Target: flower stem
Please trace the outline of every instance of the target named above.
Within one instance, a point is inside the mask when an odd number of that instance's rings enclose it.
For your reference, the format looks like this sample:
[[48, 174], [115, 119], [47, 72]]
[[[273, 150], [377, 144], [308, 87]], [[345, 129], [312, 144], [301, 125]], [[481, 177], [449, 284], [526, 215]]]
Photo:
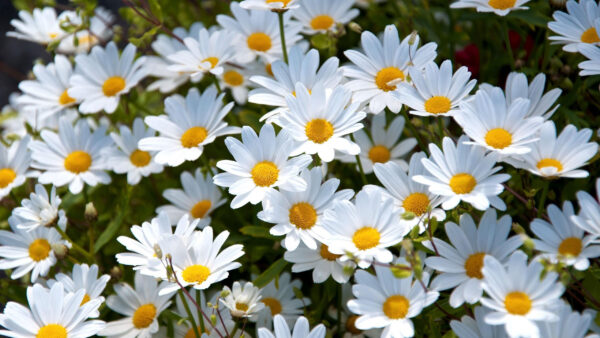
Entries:
[[514, 69], [516, 65], [515, 58], [513, 52], [511, 42], [510, 44], [509, 30], [508, 26], [505, 20], [501, 20], [503, 28], [504, 34], [504, 38], [507, 50], [510, 57], [511, 63], [511, 67]]
[[542, 217], [543, 212], [545, 209], [545, 203], [549, 189], [550, 182], [549, 180], [545, 180], [543, 188], [541, 197], [540, 198], [537, 210], [537, 218]]
[[[355, 157], [361, 175], [361, 179], [364, 185], [367, 185], [368, 183], [362, 164], [362, 163], [360, 160], [360, 156], [357, 154]], [[350, 134], [350, 139], [351, 137], [352, 142], [356, 143], [355, 139], [353, 134]]]
[[407, 125], [411, 133], [416, 139], [418, 143], [421, 150], [427, 153], [428, 152], [428, 148], [427, 148], [425, 143], [421, 138], [421, 136], [416, 129], [408, 115], [408, 114], [405, 109], [402, 109], [402, 113], [406, 121], [406, 125]]
[[212, 76], [217, 90], [220, 95], [222, 91], [219, 81], [219, 80], [216, 75], [212, 74], [214, 75]]
[[288, 62], [288, 57], [286, 43], [285, 39], [284, 22], [284, 12], [279, 11], [277, 13], [279, 21], [279, 26], [281, 43], [284, 62], [287, 64]]
[[[198, 331], [198, 327], [187, 302], [187, 300], [182, 290], [180, 288], [179, 292], [178, 292], [184, 306], [186, 312], [192, 325], [192, 328], [194, 332], [196, 338], [201, 338], [200, 332]], [[203, 333], [204, 332], [204, 328], [202, 328]]]
[[89, 254], [87, 251], [77, 244], [71, 240], [64, 230], [63, 230], [57, 225], [56, 224], [55, 228], [60, 235], [61, 235], [63, 239], [71, 243], [72, 247], [73, 250], [76, 251], [81, 254], [89, 261], [93, 262], [95, 261], [94, 256]]

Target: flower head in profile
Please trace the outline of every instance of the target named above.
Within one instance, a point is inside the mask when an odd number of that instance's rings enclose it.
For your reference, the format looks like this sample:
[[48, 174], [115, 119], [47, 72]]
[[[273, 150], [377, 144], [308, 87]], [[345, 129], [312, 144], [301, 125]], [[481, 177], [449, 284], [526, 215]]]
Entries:
[[344, 25], [348, 23], [353, 19], [359, 15], [359, 10], [351, 7], [355, 4], [355, 0], [331, 0], [327, 1], [313, 0], [301, 0], [301, 6], [290, 13], [303, 25], [303, 32], [310, 35], [321, 33], [334, 32], [338, 30], [338, 25]]
[[29, 41], [38, 43], [43, 45], [47, 45], [56, 41], [60, 41], [68, 33], [61, 28], [60, 25], [61, 18], [57, 16], [55, 9], [52, 7], [45, 7], [43, 8], [34, 8], [32, 13], [21, 9], [18, 14], [21, 19], [11, 19], [10, 24], [17, 30], [15, 31], [6, 32], [7, 36]]
[[67, 219], [64, 210], [60, 209], [61, 198], [57, 195], [55, 186], [52, 187], [49, 195], [45, 187], [40, 184], [36, 184], [35, 191], [30, 194], [29, 199], [25, 198], [21, 200], [21, 206], [13, 209], [11, 216], [9, 218], [9, 222], [15, 224], [18, 229], [33, 230], [42, 227], [51, 227], [55, 224], [64, 230], [67, 224]]
[[458, 0], [450, 5], [451, 8], [475, 8], [479, 12], [491, 12], [497, 15], [501, 16], [505, 16], [513, 10], [525, 10], [529, 8], [522, 5], [526, 4], [531, 0]]
[[299, 4], [302, 0], [242, 0], [239, 6], [245, 9], [260, 10], [270, 10], [268, 11], [277, 10], [283, 10], [296, 9], [300, 7]]

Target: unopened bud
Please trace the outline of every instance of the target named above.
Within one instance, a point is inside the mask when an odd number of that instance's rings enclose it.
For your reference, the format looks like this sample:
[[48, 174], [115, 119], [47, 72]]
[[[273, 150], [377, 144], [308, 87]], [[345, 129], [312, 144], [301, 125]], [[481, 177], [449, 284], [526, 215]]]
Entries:
[[113, 280], [119, 280], [122, 278], [123, 272], [121, 268], [117, 266], [114, 266], [110, 269], [109, 274]]
[[211, 314], [210, 319], [213, 326], [216, 326], [217, 322], [217, 318], [215, 314]]
[[61, 260], [65, 258], [68, 252], [68, 249], [66, 245], [59, 243], [54, 243], [56, 244], [52, 244], [52, 250], [54, 253], [56, 257], [56, 258]]
[[357, 23], [352, 21], [348, 24], [348, 28], [353, 31], [360, 34], [363, 30], [361, 26]]
[[409, 45], [413, 45], [418, 37], [418, 33], [417, 31], [413, 31], [410, 35], [408, 42]]
[[408, 253], [412, 253], [414, 248], [411, 240], [407, 239], [403, 239], [401, 243], [402, 248]]
[[220, 294], [221, 299], [222, 298], [225, 298], [230, 295], [230, 291], [227, 289], [223, 289]]
[[401, 219], [406, 220], [410, 220], [414, 219], [416, 215], [412, 212], [408, 211], [401, 214]]
[[158, 260], [162, 259], [163, 254], [161, 249], [159, 245], [157, 244], [156, 243], [153, 247], [153, 248], [156, 258], [160, 259]]
[[390, 269], [395, 278], [402, 279], [410, 277], [412, 273], [412, 269], [407, 265], [402, 264], [393, 265]]
[[85, 210], [84, 215], [85, 219], [89, 222], [94, 222], [97, 220], [98, 214], [98, 213], [93, 203], [94, 202], [90, 202], [85, 205]]

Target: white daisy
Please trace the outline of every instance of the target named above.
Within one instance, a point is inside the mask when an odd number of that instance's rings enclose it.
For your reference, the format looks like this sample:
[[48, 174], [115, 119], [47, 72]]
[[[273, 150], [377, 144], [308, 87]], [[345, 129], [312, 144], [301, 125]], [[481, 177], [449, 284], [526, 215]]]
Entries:
[[68, 34], [60, 26], [61, 19], [57, 17], [54, 7], [45, 7], [43, 8], [34, 8], [32, 14], [24, 10], [18, 12], [20, 19], [12, 19], [10, 22], [13, 27], [15, 27], [16, 31], [6, 32], [7, 36], [30, 41], [45, 45], [58, 41]]
[[596, 0], [579, 0], [579, 2], [572, 0], [566, 2], [567, 13], [560, 11], [555, 11], [553, 14], [554, 21], [548, 23], [548, 28], [557, 34], [548, 38], [556, 44], [563, 44], [563, 50], [570, 52], [578, 52], [578, 47], [583, 44], [596, 45], [600, 44], [600, 38], [598, 34], [600, 30], [600, 7]]
[[[204, 292], [199, 290], [192, 289], [188, 292], [200, 307], [200, 311], [191, 311], [195, 323], [202, 338], [215, 338], [228, 337], [225, 332], [232, 333], [235, 324], [228, 309], [219, 302], [219, 293], [216, 293], [208, 303], [207, 301]], [[187, 318], [188, 320], [181, 320], [176, 322], [174, 328], [176, 338], [194, 338], [195, 334], [187, 312], [183, 303], [180, 297], [176, 297], [176, 314], [183, 318]], [[214, 323], [206, 318], [202, 314], [202, 319], [204, 322], [204, 329], [203, 331], [200, 317], [202, 312], [210, 318], [217, 315], [217, 307], [219, 311], [219, 316]], [[241, 334], [245, 333], [248, 338], [248, 334], [241, 330], [237, 330], [234, 338], [240, 338]], [[195, 307], [191, 301], [186, 296], [186, 301], [191, 309]]]
[[411, 108], [410, 113], [415, 115], [424, 116], [454, 116], [460, 111], [458, 108], [461, 103], [470, 96], [469, 94], [476, 84], [477, 80], [470, 80], [471, 74], [466, 66], [460, 67], [453, 75], [452, 68], [452, 62], [446, 59], [439, 68], [433, 61], [426, 64], [424, 72], [420, 69], [415, 69], [411, 70], [410, 75], [413, 85], [404, 82], [399, 84], [399, 89], [393, 93], [401, 102]]
[[38, 283], [27, 288], [27, 297], [29, 308], [14, 302], [9, 301], [0, 317], [0, 324], [7, 330], [0, 330], [0, 334], [7, 337], [32, 338], [43, 338], [90, 337], [95, 335], [105, 326], [105, 322], [98, 320], [87, 320], [90, 314], [97, 310], [101, 303], [102, 299], [94, 299], [81, 306], [80, 305], [85, 295], [85, 291], [70, 292], [66, 291], [62, 283], [56, 283], [48, 290]]
[[434, 144], [429, 145], [431, 159], [422, 159], [423, 164], [428, 173], [423, 175], [416, 175], [412, 178], [417, 182], [428, 186], [431, 193], [446, 197], [441, 206], [447, 210], [456, 207], [460, 201], [465, 201], [480, 210], [486, 210], [490, 205], [500, 210], [506, 210], [506, 205], [498, 196], [503, 190], [502, 182], [507, 181], [511, 176], [507, 174], [496, 174], [502, 167], [494, 167], [498, 156], [494, 153], [486, 154], [486, 150], [482, 147], [466, 144], [467, 137], [463, 135], [459, 139], [456, 145], [448, 136], [443, 139], [443, 152]]
[[572, 310], [570, 305], [562, 300], [555, 312], [559, 316], [559, 320], [554, 322], [545, 322], [539, 325], [541, 337], [556, 338], [567, 337], [578, 338], [582, 338], [586, 337], [591, 338], [595, 337], [592, 335], [586, 335], [591, 325], [593, 317], [588, 313], [581, 313]]
[[112, 140], [106, 134], [106, 128], [102, 125], [92, 132], [86, 120], [79, 120], [74, 127], [64, 116], [59, 121], [59, 127], [58, 134], [48, 130], [42, 130], [41, 135], [42, 141], [32, 141], [30, 147], [32, 151], [33, 167], [44, 171], [39, 177], [39, 182], [43, 184], [52, 184], [58, 187], [68, 184], [71, 193], [76, 194], [82, 191], [84, 183], [95, 187], [98, 183], [107, 184], [111, 182], [110, 176], [104, 171], [107, 167], [106, 158], [103, 154], [106, 148], [111, 146]]
[[111, 41], [105, 48], [94, 46], [89, 54], [80, 54], [75, 57], [76, 66], [75, 71], [69, 83], [68, 95], [81, 102], [78, 110], [83, 113], [96, 113], [103, 110], [108, 113], [114, 113], [119, 103], [120, 96], [127, 93], [141, 81], [146, 75], [145, 71], [142, 67], [145, 58], [139, 58], [134, 62], [136, 47], [129, 43], [120, 56], [116, 44]]
[[595, 187], [599, 198], [597, 200], [588, 193], [584, 191], [578, 191], [576, 195], [579, 203], [580, 211], [579, 215], [575, 216], [571, 216], [571, 220], [578, 226], [585, 231], [590, 233], [596, 236], [600, 236], [600, 179], [597, 179]]
[[592, 132], [590, 129], [583, 129], [579, 131], [572, 125], [568, 125], [561, 131], [560, 135], [556, 136], [556, 128], [553, 121], [546, 121], [542, 126], [539, 133], [539, 140], [529, 145], [531, 152], [521, 156], [507, 159], [507, 162], [516, 167], [525, 169], [536, 175], [548, 178], [562, 177], [573, 178], [578, 178], [587, 177], [589, 173], [579, 168], [585, 165], [598, 152], [598, 144], [594, 142], [589, 142]]
[[580, 76], [585, 76], [596, 75], [600, 74], [600, 48], [598, 47], [586, 45], [581, 45], [578, 47], [579, 52], [589, 59], [578, 64], [581, 70], [579, 73]]
[[[61, 39], [61, 41], [56, 50], [61, 53], [86, 53], [95, 45], [109, 41], [113, 33], [112, 27], [115, 21], [114, 15], [108, 10], [102, 7], [95, 7], [94, 14], [89, 20], [89, 27], [86, 29], [80, 30], [72, 34]], [[72, 25], [81, 25], [81, 20], [76, 13], [73, 13], [74, 21], [70, 16], [70, 21]]]
[[275, 315], [274, 320], [274, 331], [272, 332], [263, 327], [258, 329], [258, 338], [263, 338], [324, 338], [326, 333], [325, 325], [321, 324], [318, 325], [311, 330], [310, 329], [308, 320], [302, 316], [298, 318], [291, 332], [289, 327], [284, 317], [280, 315]]
[[450, 323], [451, 330], [460, 338], [506, 338], [508, 337], [504, 328], [497, 326], [493, 326], [485, 323], [485, 316], [492, 311], [491, 310], [481, 306], [477, 306], [474, 310], [474, 318], [464, 315], [460, 321], [456, 320], [452, 320]]
[[409, 35], [400, 42], [397, 29], [392, 25], [387, 25], [381, 39], [377, 38], [373, 33], [366, 31], [361, 34], [361, 44], [364, 54], [354, 50], [348, 50], [343, 52], [354, 65], [344, 67], [344, 75], [352, 79], [345, 85], [353, 91], [353, 101], [369, 104], [370, 113], [378, 114], [386, 107], [397, 114], [403, 105], [393, 92], [397, 89], [398, 82], [406, 81], [410, 69], [423, 70], [426, 64], [433, 61], [437, 55], [437, 44], [432, 42], [419, 48], [420, 37]]
[[183, 189], [165, 189], [163, 192], [163, 197], [173, 204], [160, 206], [156, 210], [157, 213], [164, 212], [168, 214], [172, 223], [176, 223], [182, 216], [187, 215], [191, 220], [200, 219], [204, 220], [198, 225], [202, 228], [210, 222], [210, 214], [217, 208], [224, 204], [227, 200], [222, 198], [222, 195], [217, 186], [214, 185], [212, 176], [210, 174], [204, 175], [198, 167], [193, 175], [188, 172], [182, 172], [180, 180]]
[[497, 15], [502, 16], [507, 15], [510, 11], [515, 10], [525, 10], [529, 7], [522, 6], [531, 0], [458, 0], [450, 5], [451, 8], [475, 8], [479, 12], [492, 12]]
[[238, 133], [240, 128], [230, 126], [222, 120], [230, 111], [234, 104], [223, 105], [224, 93], [217, 95], [216, 87], [210, 86], [201, 95], [196, 88], [191, 88], [185, 98], [177, 94], [171, 96], [165, 99], [165, 110], [168, 115], [152, 116], [147, 116], [144, 121], [149, 127], [161, 133], [156, 137], [147, 137], [140, 140], [139, 145], [141, 150], [158, 152], [155, 158], [156, 162], [173, 166], [178, 166], [185, 161], [194, 161], [202, 155], [205, 146], [213, 142], [220, 136]]
[[332, 0], [328, 1], [312, 0], [302, 0], [300, 7], [291, 12], [294, 17], [304, 25], [303, 32], [310, 35], [329, 32], [336, 32], [338, 24], [344, 25], [349, 23], [353, 19], [359, 15], [359, 10], [352, 8], [356, 0]]
[[240, 3], [240, 7], [247, 9], [260, 10], [271, 10], [275, 9], [280, 10], [278, 9], [284, 10], [295, 9], [299, 7], [299, 3], [303, 0], [242, 0]]
[[335, 201], [333, 207], [325, 211], [323, 226], [315, 230], [315, 234], [318, 240], [327, 245], [329, 252], [334, 254], [343, 255], [340, 261], [355, 260], [360, 268], [368, 268], [374, 260], [384, 263], [392, 262], [393, 257], [388, 248], [399, 243], [410, 230], [408, 226], [400, 222], [399, 210], [394, 207], [394, 201], [379, 189], [370, 189], [366, 187], [357, 194], [354, 203], [347, 200]]
[[237, 281], [233, 283], [232, 289], [226, 286], [224, 287], [222, 292], [227, 294], [224, 298], [220, 298], [220, 302], [228, 308], [232, 316], [237, 317], [255, 317], [258, 312], [263, 310], [265, 306], [261, 301], [260, 289], [254, 286], [251, 282], [247, 282], [242, 285], [241, 283]]
[[168, 283], [163, 281], [160, 285], [153, 277], [144, 276], [136, 271], [134, 279], [134, 288], [124, 283], [113, 285], [116, 294], [108, 297], [106, 301], [107, 306], [113, 311], [125, 316], [124, 318], [107, 323], [105, 328], [99, 334], [100, 336], [137, 337], [150, 337], [159, 330], [158, 316], [171, 304], [170, 299], [174, 293], [163, 293]]
[[217, 167], [227, 172], [218, 174], [213, 179], [215, 184], [224, 187], [229, 187], [229, 192], [235, 196], [231, 203], [231, 207], [236, 209], [248, 203], [257, 204], [263, 200], [267, 192], [277, 187], [290, 191], [304, 191], [308, 184], [297, 174], [311, 163], [312, 159], [309, 155], [302, 155], [289, 159], [288, 158], [296, 146], [295, 140], [283, 129], [276, 137], [273, 126], [265, 123], [258, 136], [251, 127], [244, 126], [242, 130], [242, 142], [229, 136], [224, 143], [236, 161], [222, 160], [217, 163]]
[[248, 99], [249, 87], [255, 87], [255, 85], [250, 82], [250, 79], [253, 75], [261, 73], [257, 68], [255, 64], [248, 64], [244, 68], [231, 66], [228, 65], [224, 67], [224, 71], [219, 77], [219, 81], [222, 88], [229, 88], [234, 99], [238, 104], [242, 105], [246, 103]]
[[44, 186], [40, 184], [36, 184], [35, 191], [30, 194], [29, 199], [24, 198], [21, 202], [21, 206], [13, 209], [12, 214], [9, 218], [9, 222], [16, 224], [17, 229], [23, 229], [28, 231], [43, 227], [50, 227], [56, 224], [64, 231], [67, 224], [67, 219], [64, 210], [59, 209], [61, 201], [60, 197], [56, 193], [56, 187], [52, 185], [50, 196]]
[[[341, 324], [342, 330], [346, 330], [340, 338], [373, 338], [380, 337], [383, 329], [377, 328], [366, 330], [361, 330], [355, 327], [355, 323], [359, 316], [359, 315], [354, 314], [348, 309], [347, 305], [348, 301], [354, 298], [352, 291], [352, 284], [346, 283], [341, 285], [342, 290], [341, 291], [341, 307], [342, 309], [339, 323]], [[336, 305], [332, 304], [329, 308], [328, 314], [333, 318], [337, 318], [338, 311]], [[337, 330], [336, 325], [330, 329], [333, 330]]]
[[489, 298], [485, 297], [481, 299], [482, 305], [493, 310], [485, 316], [485, 323], [492, 325], [504, 325], [507, 333], [512, 337], [539, 337], [538, 322], [557, 321], [559, 317], [551, 310], [552, 306], [557, 305], [564, 290], [564, 286], [558, 281], [558, 274], [554, 272], [547, 272], [541, 277], [544, 267], [538, 262], [534, 260], [527, 265], [527, 255], [521, 251], [516, 251], [509, 258], [506, 267], [492, 256], [488, 255], [484, 258], [484, 264], [482, 271], [484, 278], [482, 286]]
[[8, 147], [4, 146], [4, 144], [0, 144], [0, 198], [8, 195], [13, 188], [20, 186], [24, 183], [27, 177], [37, 176], [36, 172], [29, 170], [31, 163], [31, 154], [28, 150], [28, 146], [30, 145], [30, 136], [26, 136], [19, 141], [15, 141]]
[[450, 305], [455, 308], [465, 303], [473, 304], [479, 301], [482, 296], [482, 283], [483, 275], [481, 270], [484, 265], [484, 256], [492, 256], [502, 263], [506, 263], [509, 257], [522, 243], [521, 237], [517, 235], [508, 237], [512, 224], [510, 215], [505, 215], [498, 219], [495, 209], [489, 208], [483, 215], [477, 227], [470, 214], [461, 214], [460, 219], [460, 226], [452, 222], [447, 222], [444, 227], [451, 244], [444, 242], [437, 238], [424, 243], [428, 249], [439, 252], [439, 256], [430, 256], [425, 261], [428, 267], [435, 269], [440, 273], [432, 282], [431, 287], [436, 290], [444, 290], [453, 288], [449, 301]]
[[341, 284], [347, 283], [353, 272], [356, 266], [354, 262], [350, 261], [341, 262], [337, 259], [342, 255], [330, 253], [326, 245], [319, 243], [315, 249], [308, 248], [305, 244], [300, 244], [294, 251], [286, 251], [283, 258], [293, 264], [291, 270], [295, 273], [312, 270], [312, 274], [313, 282], [318, 283], [323, 283], [331, 276], [337, 282]]

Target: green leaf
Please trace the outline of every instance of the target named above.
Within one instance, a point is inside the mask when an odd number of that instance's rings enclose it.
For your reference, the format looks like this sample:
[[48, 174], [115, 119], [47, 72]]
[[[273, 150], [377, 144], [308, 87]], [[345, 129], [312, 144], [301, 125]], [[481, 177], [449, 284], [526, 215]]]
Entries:
[[253, 284], [257, 287], [261, 288], [265, 286], [272, 280], [278, 276], [284, 269], [287, 266], [288, 262], [281, 258], [276, 261], [266, 270], [253, 281]]
[[276, 238], [269, 233], [269, 229], [264, 227], [248, 225], [241, 228], [240, 227], [240, 231], [242, 234], [257, 238], [264, 238], [272, 239]]
[[117, 207], [116, 215], [101, 234], [96, 241], [94, 245], [94, 253], [96, 253], [106, 244], [112, 240], [122, 225], [125, 214], [128, 207], [132, 189], [132, 186], [128, 186], [127, 191], [123, 196], [121, 202]]
[[330, 38], [325, 34], [316, 34], [318, 35], [314, 35], [311, 39], [311, 44], [316, 48], [321, 50], [329, 48], [331, 43]]
[[152, 14], [162, 23], [163, 21], [163, 13], [162, 8], [159, 3], [158, 0], [150, 0], [149, 3]]

